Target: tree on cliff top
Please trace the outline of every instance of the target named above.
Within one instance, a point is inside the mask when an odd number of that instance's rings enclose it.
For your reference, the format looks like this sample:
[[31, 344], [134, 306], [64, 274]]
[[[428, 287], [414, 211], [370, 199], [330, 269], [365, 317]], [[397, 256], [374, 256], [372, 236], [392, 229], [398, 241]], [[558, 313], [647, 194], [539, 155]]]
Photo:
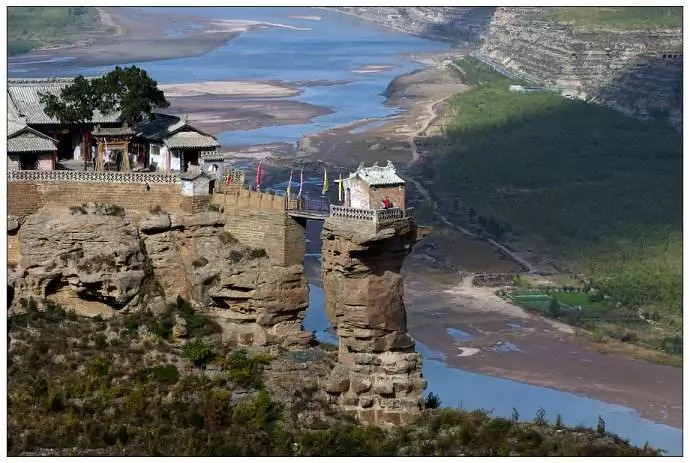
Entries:
[[73, 83], [63, 88], [59, 96], [51, 94], [41, 94], [40, 98], [45, 107], [45, 113], [63, 123], [74, 124], [85, 124], [91, 121], [96, 110], [104, 114], [119, 113], [121, 120], [133, 124], [141, 120], [144, 115], [151, 116], [154, 108], [161, 108], [168, 107], [169, 103], [165, 98], [164, 93], [157, 86], [157, 82], [148, 76], [146, 71], [135, 66], [123, 68], [116, 65], [115, 69], [98, 78], [90, 79], [79, 76], [74, 79]]
[[[98, 111], [104, 114], [120, 113], [120, 119], [132, 125], [141, 120], [145, 115], [151, 117], [154, 108], [168, 107], [169, 103], [165, 98], [164, 93], [157, 86], [157, 82], [148, 76], [146, 71], [135, 66], [123, 68], [116, 65], [115, 69], [98, 78], [88, 79], [80, 75], [74, 79], [73, 83], [63, 88], [59, 95], [40, 93], [40, 100], [44, 107], [46, 114], [58, 120], [64, 124], [74, 124], [80, 126], [82, 142], [82, 154], [85, 153], [84, 136], [87, 130], [87, 124], [93, 120], [94, 113]], [[84, 154], [85, 170], [87, 156]]]
[[141, 120], [144, 115], [152, 116], [154, 108], [164, 108], [170, 105], [163, 93], [157, 86], [157, 82], [147, 75], [146, 71], [135, 66], [123, 68], [116, 66], [114, 70], [93, 81], [98, 103], [98, 109], [103, 112], [119, 112], [122, 119], [131, 125]]

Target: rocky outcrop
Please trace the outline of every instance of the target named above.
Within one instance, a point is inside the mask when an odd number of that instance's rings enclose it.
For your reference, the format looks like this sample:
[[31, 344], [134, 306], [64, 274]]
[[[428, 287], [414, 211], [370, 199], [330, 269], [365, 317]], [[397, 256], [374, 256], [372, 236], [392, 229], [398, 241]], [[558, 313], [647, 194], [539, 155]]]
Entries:
[[554, 20], [549, 8], [533, 7], [500, 7], [494, 12], [487, 37], [481, 48], [481, 55], [502, 66], [518, 76], [546, 85], [579, 89], [585, 98], [635, 116], [663, 115], [673, 123], [679, 116], [682, 98], [682, 28], [643, 30], [619, 30], [580, 26]]
[[144, 267], [145, 257], [140, 246], [137, 229], [129, 218], [116, 215], [106, 215], [82, 207], [81, 212], [43, 210], [26, 218], [17, 233], [20, 258], [14, 270], [10, 269], [8, 276], [9, 284], [15, 289], [15, 300], [28, 297], [43, 298], [59, 294], [71, 293], [76, 299], [92, 303], [87, 305], [91, 307], [103, 306], [115, 309], [130, 308], [139, 302], [139, 289], [144, 278]]
[[343, 410], [352, 412], [363, 422], [382, 424], [399, 424], [409, 422], [418, 416], [423, 406], [422, 396], [426, 383], [421, 374], [421, 357], [414, 349], [414, 341], [407, 332], [406, 317], [403, 299], [403, 281], [400, 271], [404, 260], [414, 244], [429, 231], [417, 228], [413, 221], [407, 220], [380, 231], [367, 233], [361, 226], [357, 231], [336, 219], [326, 219], [322, 233], [323, 279], [327, 314], [339, 337], [338, 363], [321, 386]]
[[[84, 314], [110, 316], [116, 311], [146, 309], [159, 313], [180, 296], [221, 325], [224, 340], [235, 345], [278, 346], [307, 345], [313, 337], [300, 329], [308, 301], [308, 287], [300, 265], [285, 267], [273, 265], [263, 249], [253, 249], [239, 243], [224, 229], [225, 217], [217, 212], [172, 215], [155, 213], [136, 219], [125, 214], [109, 215], [89, 206], [68, 210], [42, 210], [27, 217], [17, 233], [19, 259], [9, 270], [9, 284], [15, 292], [13, 310], [20, 310], [20, 298], [53, 299]], [[186, 337], [187, 327], [177, 322], [174, 332], [175, 337]]]

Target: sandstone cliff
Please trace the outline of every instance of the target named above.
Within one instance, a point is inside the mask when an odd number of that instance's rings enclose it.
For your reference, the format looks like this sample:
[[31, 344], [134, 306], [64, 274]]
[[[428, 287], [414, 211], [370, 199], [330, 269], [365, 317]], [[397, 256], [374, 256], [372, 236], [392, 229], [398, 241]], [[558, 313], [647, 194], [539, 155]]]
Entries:
[[618, 30], [610, 28], [585, 27], [553, 20], [547, 7], [500, 7], [494, 12], [485, 41], [481, 47], [481, 55], [522, 77], [547, 85], [580, 89], [589, 100], [612, 107], [631, 115], [645, 117], [652, 115], [665, 117], [677, 127], [680, 116], [682, 96], [682, 28], [660, 28], [652, 30]]
[[263, 249], [252, 249], [239, 243], [224, 229], [225, 217], [216, 211], [191, 214], [154, 213], [143, 217], [127, 214], [121, 210], [92, 206], [60, 210], [44, 208], [27, 218], [10, 232], [10, 252], [8, 282], [14, 293], [11, 310], [18, 310], [20, 298], [49, 298], [86, 315], [112, 316], [116, 311], [147, 309], [159, 314], [179, 295], [219, 322], [223, 329], [224, 340], [239, 345], [307, 345], [313, 336], [300, 330], [308, 300], [308, 287], [300, 265], [284, 267], [273, 265]]
[[338, 363], [324, 384], [325, 389], [343, 409], [352, 412], [363, 422], [397, 424], [411, 422], [422, 410], [422, 394], [426, 384], [421, 373], [421, 356], [414, 351], [414, 341], [407, 333], [407, 325], [403, 297], [403, 279], [399, 272], [414, 243], [429, 231], [418, 229], [412, 220], [378, 232], [352, 229], [335, 219], [326, 219], [322, 234], [323, 278], [327, 314], [339, 337]]

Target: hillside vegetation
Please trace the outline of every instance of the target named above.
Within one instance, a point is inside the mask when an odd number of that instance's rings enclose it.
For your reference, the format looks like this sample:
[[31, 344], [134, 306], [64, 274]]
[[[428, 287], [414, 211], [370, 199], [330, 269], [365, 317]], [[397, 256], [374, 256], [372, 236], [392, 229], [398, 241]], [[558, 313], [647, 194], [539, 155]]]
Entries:
[[[116, 316], [109, 321], [79, 317], [50, 302], [40, 308], [33, 300], [25, 301], [25, 313], [8, 317], [8, 455], [113, 456], [387, 456], [428, 455], [446, 456], [553, 455], [588, 456], [659, 455], [655, 449], [632, 447], [625, 441], [607, 432], [602, 420], [595, 430], [546, 424], [543, 410], [530, 422], [492, 418], [485, 411], [428, 410], [416, 424], [390, 429], [359, 425], [332, 410], [315, 390], [303, 388], [303, 382], [281, 393], [291, 399], [279, 403], [266, 385], [271, 362], [295, 356], [298, 352], [284, 352], [274, 355], [229, 348], [213, 336], [217, 327], [179, 298], [166, 315], [156, 316], [143, 312]], [[173, 315], [184, 316], [191, 331], [189, 340], [176, 340], [171, 334]], [[301, 366], [319, 359], [313, 355], [311, 360], [297, 356]]]
[[91, 39], [99, 35], [106, 33], [110, 30], [101, 24], [98, 12], [95, 7], [7, 7], [7, 20], [8, 28], [7, 35], [9, 56], [25, 53], [35, 49], [63, 45], [67, 45]]
[[623, 30], [649, 29], [682, 27], [682, 7], [652, 7], [648, 6], [638, 7], [557, 7], [549, 8], [549, 12], [552, 18], [559, 21], [571, 22], [579, 26], [592, 26], [613, 28]]
[[[595, 289], [605, 296], [608, 308], [622, 309], [625, 313], [620, 323], [642, 329], [640, 343], [663, 349], [669, 339], [681, 335], [682, 305], [682, 137], [662, 122], [637, 120], [600, 106], [569, 100], [551, 92], [508, 92], [509, 81], [502, 77], [479, 77], [478, 72], [494, 74], [489, 68], [467, 57], [457, 64], [468, 69], [474, 89], [454, 97], [450, 104], [456, 116], [438, 150], [434, 166], [433, 192], [459, 220], [472, 220], [482, 225], [489, 234], [520, 246], [527, 244], [553, 257], [570, 270], [584, 273]], [[653, 313], [654, 323], [645, 322]]]

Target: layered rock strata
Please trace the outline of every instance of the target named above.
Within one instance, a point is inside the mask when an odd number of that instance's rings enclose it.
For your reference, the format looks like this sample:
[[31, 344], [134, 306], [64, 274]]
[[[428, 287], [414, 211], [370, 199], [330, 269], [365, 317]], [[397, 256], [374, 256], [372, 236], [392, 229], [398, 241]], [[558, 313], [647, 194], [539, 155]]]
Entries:
[[381, 424], [403, 424], [414, 420], [423, 408], [422, 394], [427, 384], [421, 373], [422, 363], [420, 354], [416, 353], [414, 341], [407, 332], [406, 316], [403, 298], [403, 281], [400, 271], [404, 260], [414, 245], [429, 230], [417, 228], [413, 221], [405, 220], [378, 232], [361, 227], [351, 228], [357, 221], [346, 222], [335, 219], [326, 219], [322, 233], [323, 279], [327, 314], [339, 337], [338, 362], [322, 386], [342, 410], [352, 412], [361, 422]]
[[24, 223], [12, 229], [13, 260], [8, 267], [8, 283], [14, 292], [11, 310], [20, 310], [20, 298], [52, 299], [85, 315], [111, 315], [117, 311], [149, 309], [158, 314], [180, 296], [191, 302], [196, 309], [217, 320], [223, 329], [223, 339], [235, 345], [254, 346], [280, 345], [284, 346], [307, 345], [313, 336], [301, 330], [301, 325], [308, 303], [308, 288], [301, 264], [283, 267], [272, 264], [264, 250], [250, 248], [239, 243], [224, 229], [225, 217], [216, 211], [191, 214], [154, 213], [144, 217], [104, 214], [92, 206], [70, 210], [43, 209], [25, 219]]
[[481, 48], [481, 54], [493, 62], [503, 66], [519, 76], [546, 85], [579, 89], [583, 97], [592, 101], [638, 117], [663, 116], [676, 126], [679, 119], [682, 97], [682, 28], [659, 28], [651, 30], [621, 30], [590, 26], [585, 27], [554, 20], [548, 8], [534, 7], [500, 7], [494, 12], [487, 37]]

